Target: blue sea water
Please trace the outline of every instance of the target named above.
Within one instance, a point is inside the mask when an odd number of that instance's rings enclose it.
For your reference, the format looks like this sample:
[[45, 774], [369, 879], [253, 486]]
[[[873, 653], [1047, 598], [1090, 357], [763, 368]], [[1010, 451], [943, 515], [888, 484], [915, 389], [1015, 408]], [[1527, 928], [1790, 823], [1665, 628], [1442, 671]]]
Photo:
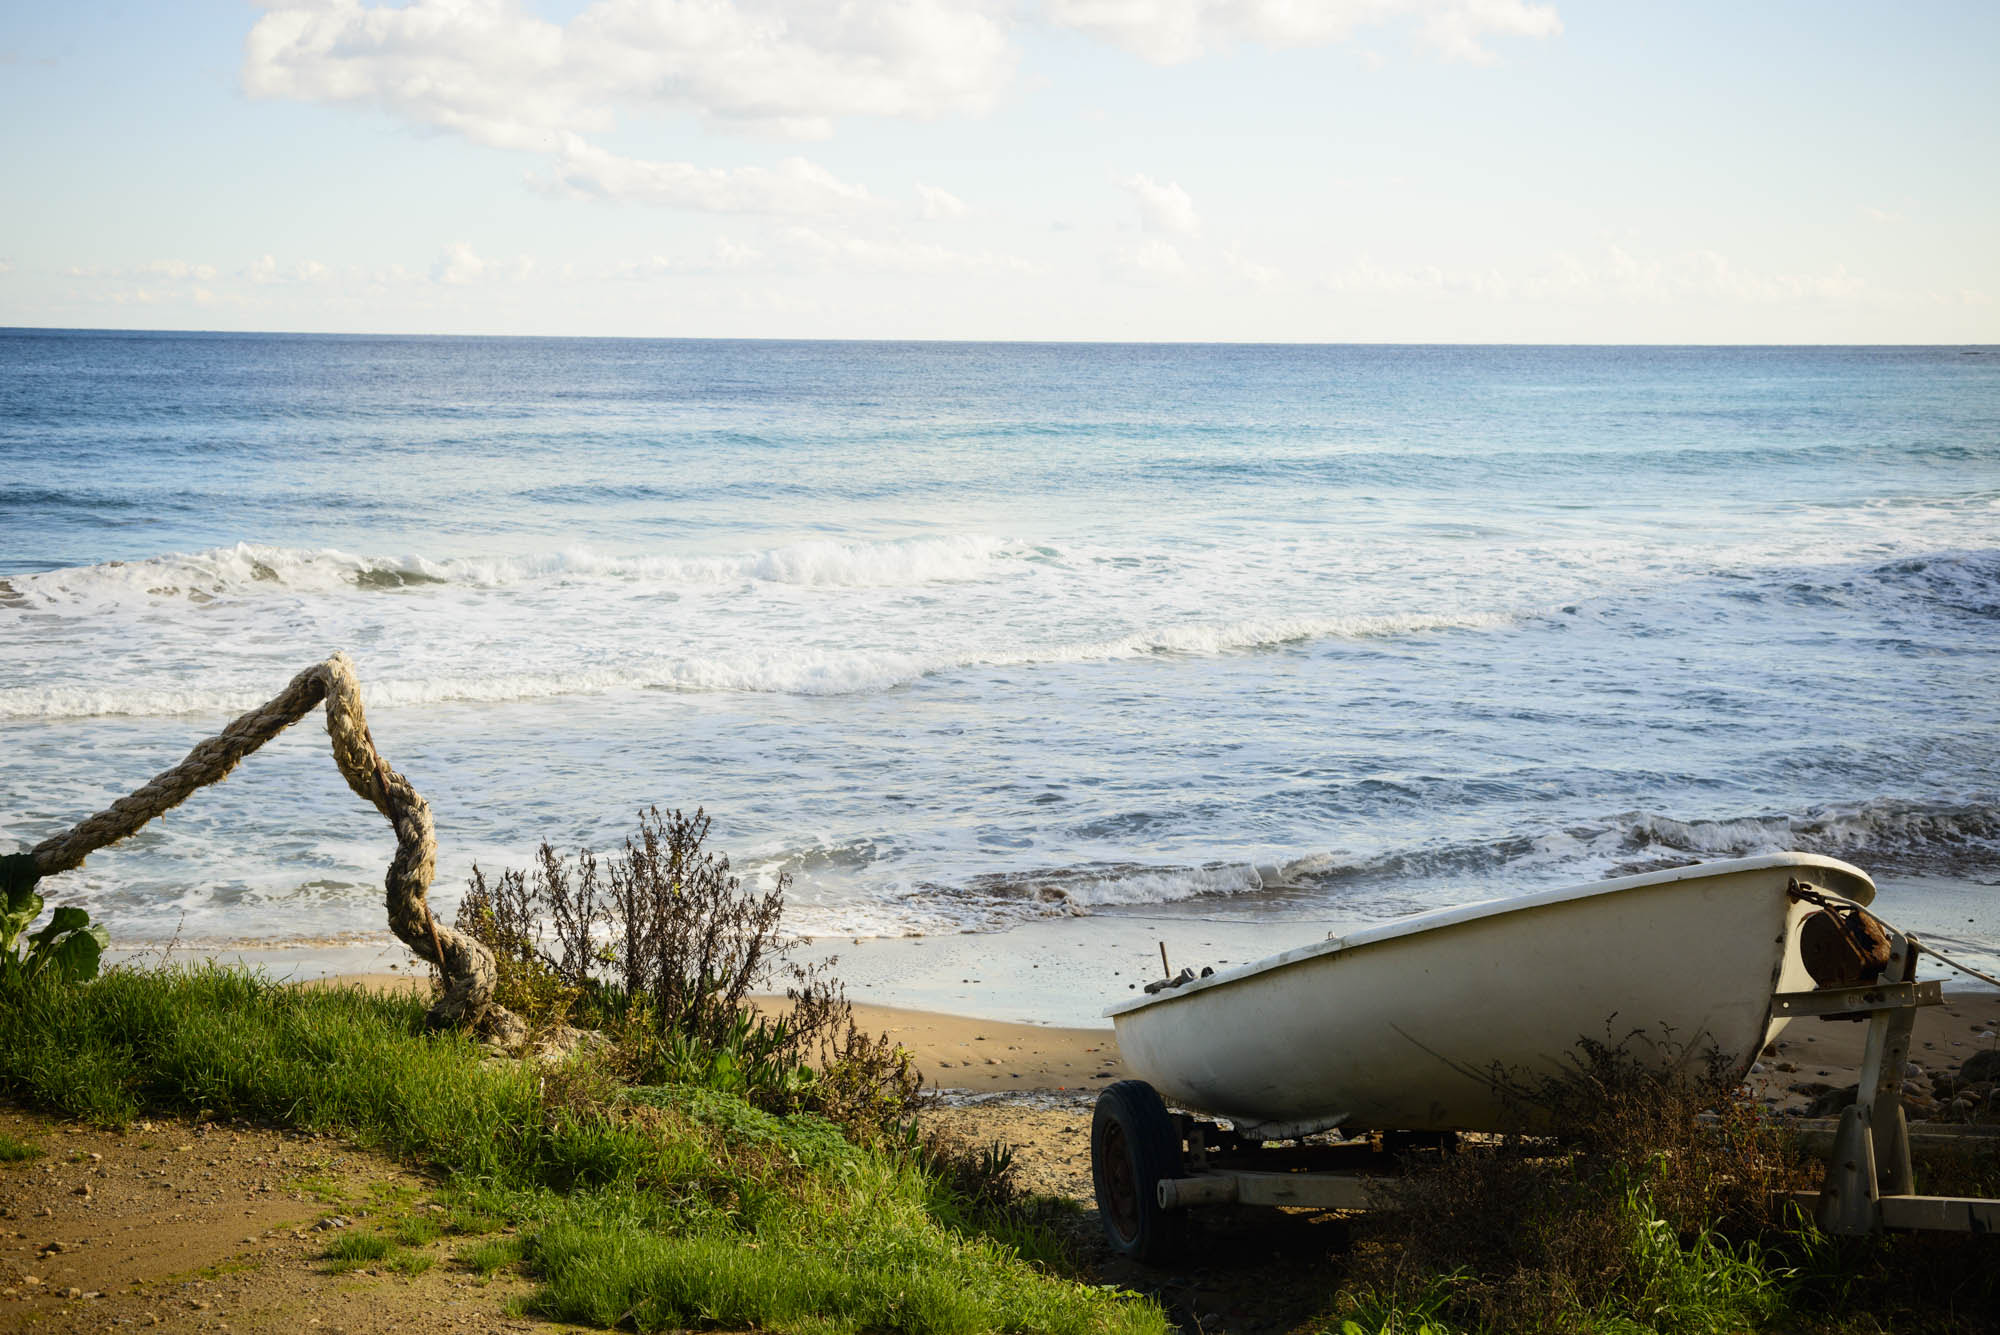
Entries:
[[[442, 844], [437, 900], [448, 908], [471, 865], [520, 865], [537, 841], [609, 846], [644, 805], [707, 807], [740, 873], [791, 878], [794, 927], [862, 936], [986, 929], [1062, 914], [1179, 913], [1283, 924], [1350, 921], [1677, 862], [1792, 847], [1835, 853], [1877, 873], [1886, 908], [1991, 964], [2000, 940], [2000, 350], [1948, 348], [1621, 348], [987, 345], [250, 336], [0, 331], [0, 847], [31, 845], [127, 791], [334, 649], [356, 658], [380, 746], [433, 802]], [[378, 932], [387, 829], [342, 786], [312, 725], [51, 890], [107, 918], [118, 939], [332, 938]]]

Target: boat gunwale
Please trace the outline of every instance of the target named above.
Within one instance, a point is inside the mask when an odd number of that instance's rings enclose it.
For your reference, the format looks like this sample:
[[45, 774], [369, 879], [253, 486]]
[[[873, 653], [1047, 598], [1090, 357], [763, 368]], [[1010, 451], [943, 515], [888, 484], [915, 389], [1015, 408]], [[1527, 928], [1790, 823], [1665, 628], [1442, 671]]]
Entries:
[[[1121, 1001], [1100, 1013], [1114, 1019], [1151, 1007], [1243, 981], [1304, 961], [1513, 912], [1542, 908], [1648, 886], [1783, 867], [1811, 867], [1837, 871], [1859, 883], [1836, 891], [1857, 904], [1870, 904], [1876, 895], [1873, 880], [1866, 872], [1844, 861], [1814, 853], [1786, 852], [1694, 864], [1630, 876], [1447, 907], [1368, 926], [1342, 936], [1334, 936], [1206, 976], [1149, 996]], [[1849, 893], [1863, 887], [1866, 894]]]

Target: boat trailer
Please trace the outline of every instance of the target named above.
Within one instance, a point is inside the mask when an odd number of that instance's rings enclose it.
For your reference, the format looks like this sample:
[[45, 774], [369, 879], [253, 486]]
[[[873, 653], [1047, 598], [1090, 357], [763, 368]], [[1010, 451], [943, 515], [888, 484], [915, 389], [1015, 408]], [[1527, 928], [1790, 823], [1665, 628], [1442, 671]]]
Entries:
[[[1402, 1157], [1415, 1148], [1457, 1149], [1454, 1132], [1390, 1132], [1340, 1143], [1296, 1143], [1273, 1146], [1241, 1137], [1232, 1127], [1187, 1113], [1170, 1113], [1150, 1084], [1129, 1079], [1106, 1088], [1099, 1097], [1092, 1133], [1093, 1180], [1106, 1234], [1115, 1250], [1154, 1264], [1170, 1259], [1184, 1231], [1185, 1211], [1198, 1206], [1237, 1205], [1361, 1211], [1388, 1207]], [[1808, 1149], [1828, 1155], [1821, 1189], [1792, 1197], [1827, 1234], [1859, 1235], [1894, 1229], [2000, 1233], [2000, 1198], [1922, 1196], [1914, 1192], [1912, 1151], [2000, 1144], [2000, 1126], [1937, 1126], [1911, 1132], [1902, 1103], [1903, 1078], [1917, 1009], [1943, 1003], [1941, 983], [1914, 981], [1918, 943], [1897, 932], [1883, 976], [1897, 981], [1779, 993], [1773, 999], [1772, 1017], [1864, 1020], [1869, 1025], [1855, 1101], [1838, 1119], [1801, 1120], [1791, 1127]]]

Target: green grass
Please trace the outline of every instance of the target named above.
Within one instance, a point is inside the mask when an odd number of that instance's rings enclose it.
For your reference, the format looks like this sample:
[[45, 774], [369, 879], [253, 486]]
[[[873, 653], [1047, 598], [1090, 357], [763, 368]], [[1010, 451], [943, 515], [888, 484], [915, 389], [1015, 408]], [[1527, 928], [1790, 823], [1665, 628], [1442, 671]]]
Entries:
[[[1709, 1231], [1682, 1240], [1662, 1221], [1650, 1217], [1641, 1197], [1631, 1201], [1629, 1259], [1637, 1281], [1628, 1290], [1589, 1309], [1573, 1306], [1561, 1314], [1561, 1329], [1580, 1335], [1701, 1335], [1794, 1327], [1791, 1298], [1799, 1274], [1750, 1241], [1733, 1244]], [[1343, 1295], [1341, 1317], [1320, 1327], [1321, 1335], [1456, 1335], [1467, 1328], [1450, 1320], [1463, 1274], [1423, 1275], [1400, 1297], [1367, 1291]]]
[[390, 1234], [399, 1245], [412, 1248], [428, 1246], [444, 1233], [445, 1222], [429, 1214], [420, 1214], [406, 1217], [398, 1221]]
[[[519, 1064], [486, 1062], [464, 1036], [427, 1032], [421, 1001], [342, 989], [289, 989], [238, 971], [204, 967], [148, 974], [115, 971], [86, 986], [29, 985], [0, 996], [0, 1093], [103, 1125], [124, 1126], [144, 1113], [194, 1113], [338, 1132], [428, 1168], [446, 1181], [452, 1229], [472, 1234], [505, 1220], [522, 1235], [471, 1248], [467, 1263], [489, 1270], [518, 1259], [544, 1283], [528, 1304], [542, 1315], [649, 1330], [731, 1323], [783, 1332], [1165, 1332], [1155, 1304], [1062, 1277], [1062, 1250], [1049, 1230], [958, 1197], [914, 1155], [860, 1147], [811, 1114], [776, 1117], [713, 1089], [663, 1087], [629, 1092], [616, 1106], [559, 1091], [564, 1082]], [[396, 1235], [355, 1232], [334, 1239], [327, 1259], [341, 1266], [400, 1263]], [[391, 1228], [436, 1237], [415, 1215]]]
[[394, 1245], [389, 1237], [378, 1233], [341, 1232], [324, 1251], [322, 1258], [332, 1263], [334, 1269], [351, 1269], [374, 1264], [384, 1260], [391, 1254]]
[[464, 1265], [482, 1275], [489, 1276], [502, 1269], [519, 1264], [526, 1254], [526, 1242], [517, 1236], [485, 1240], [461, 1251], [456, 1258]]
[[497, 1232], [505, 1226], [505, 1219], [499, 1215], [487, 1212], [473, 1206], [460, 1204], [451, 1208], [447, 1216], [447, 1230], [455, 1235], [476, 1236]]
[[44, 1153], [39, 1147], [0, 1132], [0, 1163], [10, 1163], [21, 1162], [38, 1157]]
[[391, 1255], [386, 1264], [387, 1268], [409, 1277], [413, 1277], [429, 1270], [437, 1263], [437, 1257], [427, 1252], [400, 1250]]

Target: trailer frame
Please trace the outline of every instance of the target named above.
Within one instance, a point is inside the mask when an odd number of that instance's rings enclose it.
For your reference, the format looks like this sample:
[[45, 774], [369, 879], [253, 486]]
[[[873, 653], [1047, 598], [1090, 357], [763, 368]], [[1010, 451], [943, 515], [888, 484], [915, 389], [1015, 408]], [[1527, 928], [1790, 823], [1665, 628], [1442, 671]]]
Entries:
[[[1821, 1188], [1791, 1196], [1819, 1229], [1830, 1234], [1865, 1235], [1892, 1229], [2000, 1233], [2000, 1199], [1919, 1195], [1914, 1190], [1913, 1151], [2000, 1142], [2000, 1127], [1943, 1126], [1911, 1132], [1901, 1098], [1916, 1010], [1943, 1003], [1941, 983], [1914, 980], [1919, 943], [1909, 934], [1893, 933], [1890, 958], [1877, 983], [1774, 994], [1772, 1017], [1862, 1020], [1869, 1025], [1855, 1103], [1834, 1119], [1801, 1120], [1791, 1129], [1828, 1158]], [[1457, 1133], [1380, 1133], [1347, 1142], [1270, 1145], [1243, 1138], [1229, 1125], [1184, 1112], [1167, 1114], [1148, 1085], [1131, 1081], [1144, 1089], [1172, 1129], [1157, 1123], [1150, 1129], [1181, 1147], [1179, 1173], [1149, 1183], [1122, 1182], [1129, 1213], [1129, 1189], [1150, 1190], [1153, 1204], [1169, 1218], [1192, 1208], [1233, 1205], [1363, 1211], [1391, 1206], [1394, 1181], [1410, 1149], [1458, 1150]], [[1102, 1202], [1106, 1168], [1096, 1163], [1099, 1137], [1093, 1134], [1093, 1169]], [[1107, 1214], [1106, 1228], [1115, 1247], [1130, 1251]]]

